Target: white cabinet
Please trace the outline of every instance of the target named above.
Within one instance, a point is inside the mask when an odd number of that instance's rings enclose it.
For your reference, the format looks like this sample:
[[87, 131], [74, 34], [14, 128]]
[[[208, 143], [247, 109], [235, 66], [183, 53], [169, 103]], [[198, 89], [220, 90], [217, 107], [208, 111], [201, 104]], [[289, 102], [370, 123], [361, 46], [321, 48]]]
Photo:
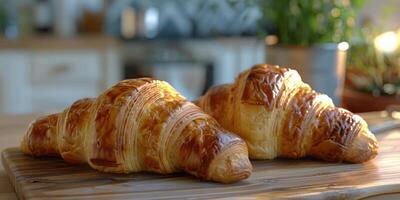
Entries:
[[78, 50], [74, 51], [70, 50], [64, 50], [62, 51], [53, 52], [49, 51], [35, 52], [31, 54], [31, 77], [33, 94], [32, 95], [32, 106], [34, 112], [59, 110], [64, 108], [68, 105], [80, 98], [85, 97], [92, 97], [97, 96], [102, 89], [101, 81], [103, 70], [102, 65], [101, 54], [95, 51], [87, 50]]
[[101, 61], [100, 54], [95, 51], [85, 50], [79, 50], [75, 51], [71, 50], [65, 50], [56, 52], [46, 51], [32, 53], [32, 81], [35, 83], [59, 83], [82, 82], [94, 82], [99, 80], [101, 73]]
[[30, 75], [29, 60], [25, 51], [0, 51], [0, 113], [17, 113], [30, 112], [32, 109], [31, 93], [32, 95], [29, 73]]
[[122, 78], [121, 71], [121, 65], [117, 48], [107, 48], [103, 49], [95, 48], [61, 48], [57, 49], [33, 49], [21, 50], [5, 49], [0, 51], [0, 113], [52, 112], [57, 112], [62, 110], [78, 99], [85, 97], [95, 97], [102, 91]]

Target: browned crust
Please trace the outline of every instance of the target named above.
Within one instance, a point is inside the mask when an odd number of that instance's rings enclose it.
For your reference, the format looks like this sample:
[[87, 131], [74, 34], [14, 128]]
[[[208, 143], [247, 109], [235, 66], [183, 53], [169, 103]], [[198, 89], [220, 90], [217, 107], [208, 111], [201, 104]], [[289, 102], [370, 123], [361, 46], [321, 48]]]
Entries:
[[210, 114], [219, 122], [225, 126], [227, 126], [226, 121], [228, 124], [230, 119], [227, 113], [227, 106], [232, 105], [233, 97], [231, 94], [232, 92], [230, 87], [229, 86], [231, 85], [224, 84], [226, 85], [221, 85], [215, 86], [211, 88], [207, 91], [206, 98], [202, 98], [204, 99], [199, 103], [203, 105], [196, 104], [202, 107], [205, 111], [206, 112]]
[[209, 179], [213, 177], [208, 177], [208, 170], [211, 163], [217, 155], [221, 154], [224, 150], [229, 148], [232, 145], [236, 145], [238, 144], [245, 145], [244, 141], [235, 135], [231, 134], [220, 127], [211, 119], [207, 120], [201, 119], [197, 119], [189, 124], [183, 131], [183, 136], [184, 140], [180, 147], [180, 161], [185, 171], [204, 179]]
[[312, 105], [314, 101], [318, 94], [312, 90], [308, 87], [303, 87], [297, 91], [289, 105], [287, 109], [283, 124], [283, 128], [281, 136], [280, 151], [281, 157], [296, 158], [294, 159], [302, 157], [301, 152], [304, 135], [305, 133], [301, 126], [305, 118], [305, 115], [313, 109]]
[[277, 101], [278, 101], [281, 94], [284, 86], [282, 83], [284, 79], [284, 74], [289, 70], [286, 68], [280, 68], [277, 66], [263, 64], [252, 67], [246, 79], [244, 84], [245, 84], [241, 99], [242, 103], [257, 105], [264, 105], [267, 109], [272, 109]]
[[[233, 131], [246, 138], [251, 138], [248, 134], [268, 134], [251, 131], [247, 132], [241, 128], [240, 114], [236, 112], [240, 104], [258, 105], [269, 115], [280, 115], [270, 119], [279, 121], [269, 123], [271, 131], [280, 131], [272, 134], [278, 136], [277, 152], [267, 157], [278, 157], [299, 158], [303, 156], [309, 156], [327, 161], [340, 162], [344, 160], [344, 151], [352, 151], [350, 147], [359, 134], [369, 133], [366, 126], [361, 123], [359, 118], [350, 112], [339, 108], [334, 108], [330, 100], [324, 97], [318, 98], [321, 94], [316, 93], [306, 84], [302, 83], [299, 76], [292, 69], [265, 64], [259, 64], [241, 73], [233, 84], [213, 87], [198, 101], [198, 105], [218, 120], [224, 128]], [[376, 139], [373, 135], [363, 137], [365, 145], [361, 147], [359, 141], [358, 152], [365, 148], [365, 153], [357, 153], [362, 159], [348, 152], [348, 162], [364, 162], [374, 157], [377, 148]], [[260, 126], [260, 121], [255, 120], [254, 127]], [[280, 112], [269, 112], [276, 108], [280, 108]], [[245, 122], [247, 127], [252, 127], [252, 122]], [[267, 141], [262, 141], [268, 144], [277, 145]], [[362, 129], [366, 129], [366, 132], [360, 133]], [[227, 112], [231, 116], [224, 116]]]
[[65, 123], [65, 130], [61, 130], [61, 144], [59, 144], [59, 149], [60, 153], [64, 160], [73, 163], [79, 163], [86, 162], [82, 145], [83, 145], [83, 134], [86, 134], [86, 125], [89, 118], [90, 110], [91, 106], [93, 105], [94, 99], [90, 98], [84, 98], [73, 103], [69, 109], [66, 109], [63, 114], [66, 119], [61, 123]]
[[28, 130], [27, 137], [28, 135], [27, 141], [28, 149], [32, 155], [37, 156], [57, 156], [58, 154], [56, 134], [57, 134], [56, 129], [58, 117], [58, 113], [44, 117], [40, 118], [32, 123], [30, 129]]
[[[201, 178], [226, 183], [235, 182], [248, 177], [252, 171], [245, 142], [235, 135], [221, 128], [213, 118], [205, 114], [196, 106], [190, 103], [166, 83], [148, 78], [123, 81], [114, 86], [95, 99], [83, 99], [76, 102], [59, 115], [49, 116], [34, 123], [31, 128], [38, 142], [31, 138], [27, 140], [35, 145], [46, 143], [43, 148], [52, 148], [46, 152], [36, 146], [30, 148], [40, 152], [33, 155], [49, 155], [53, 150], [55, 155], [60, 153], [64, 159], [72, 163], [89, 162], [90, 166], [100, 171], [115, 172], [149, 171], [161, 173], [169, 173], [182, 170]], [[53, 133], [52, 137], [43, 138], [44, 131]], [[213, 165], [211, 173], [209, 165]], [[57, 139], [62, 142], [57, 145]], [[56, 152], [59, 147], [61, 152]]]
[[119, 143], [117, 137], [117, 127], [123, 125], [124, 120], [117, 117], [125, 115], [119, 112], [125, 112], [126, 106], [132, 97], [138, 90], [139, 87], [155, 80], [148, 78], [141, 78], [143, 79], [127, 80], [120, 82], [108, 90], [101, 96], [97, 98], [96, 107], [93, 109], [97, 109], [95, 115], [94, 121], [95, 127], [95, 133], [92, 148], [94, 149], [89, 161], [94, 165], [100, 167], [117, 167], [121, 164], [117, 162], [116, 153], [118, 151], [122, 152], [126, 149], [123, 142]]
[[361, 127], [360, 121], [356, 119], [352, 113], [343, 109], [338, 108], [334, 107], [330, 107], [323, 110], [317, 118], [313, 125], [314, 126], [311, 133], [312, 135], [312, 142], [311, 147], [309, 150], [308, 155], [327, 161], [339, 162], [343, 161], [345, 151], [347, 150], [359, 132]]
[[[148, 171], [155, 171], [161, 173], [165, 173], [165, 169], [160, 159], [159, 154], [160, 136], [163, 123], [166, 123], [171, 114], [181, 107], [186, 101], [184, 99], [171, 101], [169, 96], [166, 92], [164, 98], [163, 98], [153, 103], [153, 104], [141, 117], [139, 128], [140, 134], [138, 140], [140, 148], [141, 156], [141, 160]], [[169, 99], [170, 101], [165, 101]]]

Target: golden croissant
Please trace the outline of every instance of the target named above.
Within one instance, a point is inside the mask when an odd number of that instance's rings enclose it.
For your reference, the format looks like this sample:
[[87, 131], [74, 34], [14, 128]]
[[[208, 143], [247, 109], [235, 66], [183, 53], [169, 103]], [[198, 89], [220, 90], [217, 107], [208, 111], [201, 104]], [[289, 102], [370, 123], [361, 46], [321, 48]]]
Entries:
[[241, 136], [248, 144], [250, 158], [259, 159], [272, 159], [278, 157], [292, 158], [311, 157], [325, 161], [358, 163], [368, 161], [376, 156], [378, 146], [375, 136], [370, 132], [366, 123], [361, 117], [341, 108], [336, 108], [328, 96], [313, 91], [308, 84], [303, 83], [297, 71], [272, 65], [259, 64], [239, 74], [234, 83], [216, 86], [208, 90], [205, 95], [195, 102], [206, 112], [216, 118], [223, 127]]
[[165, 82], [148, 78], [121, 81], [98, 97], [94, 99], [89, 98], [78, 100], [61, 113], [50, 115], [39, 119], [31, 123], [28, 130], [21, 143], [21, 149], [24, 153], [36, 156], [60, 156], [66, 161], [72, 163], [88, 163], [92, 168], [105, 172], [125, 173], [143, 171], [147, 171], [165, 174], [183, 171], [202, 179], [226, 183], [235, 182], [250, 176], [252, 169], [248, 156], [248, 150], [245, 142], [237, 136], [225, 130], [217, 123], [215, 119], [201, 111], [197, 106], [188, 101], [171, 86]]

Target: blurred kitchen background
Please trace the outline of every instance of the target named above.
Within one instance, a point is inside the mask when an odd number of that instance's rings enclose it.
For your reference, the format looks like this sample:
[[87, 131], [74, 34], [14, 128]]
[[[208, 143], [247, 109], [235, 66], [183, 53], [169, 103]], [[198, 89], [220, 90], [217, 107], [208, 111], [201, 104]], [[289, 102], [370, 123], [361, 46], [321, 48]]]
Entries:
[[361, 112], [384, 109], [389, 105], [400, 103], [400, 0], [117, 0], [0, 0], [0, 113], [52, 112], [61, 110], [79, 98], [96, 96], [119, 80], [147, 76], [166, 80], [189, 99], [194, 100], [212, 85], [232, 82], [238, 73], [258, 63], [278, 64], [297, 69], [305, 80], [318, 91], [330, 95], [335, 103], [356, 112]]

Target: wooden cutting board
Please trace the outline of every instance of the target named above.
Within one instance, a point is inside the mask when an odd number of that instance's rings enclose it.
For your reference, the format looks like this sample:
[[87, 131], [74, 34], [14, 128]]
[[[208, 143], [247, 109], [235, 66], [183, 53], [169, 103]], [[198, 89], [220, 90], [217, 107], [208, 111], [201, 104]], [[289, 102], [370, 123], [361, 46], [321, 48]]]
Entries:
[[295, 161], [282, 159], [270, 161], [253, 161], [254, 170], [252, 175], [249, 179], [233, 184], [227, 185], [209, 182], [201, 181], [184, 174], [160, 175], [148, 173], [122, 174], [101, 173], [84, 166], [71, 165], [59, 159], [51, 158], [35, 158], [24, 155], [16, 148], [7, 149], [2, 154], [2, 161], [5, 169], [11, 180], [20, 199], [143, 199], [214, 198], [244, 197], [248, 199], [302, 198], [309, 199], [316, 199], [327, 198], [340, 199], [347, 198], [356, 199], [380, 195], [397, 193], [400, 198], [400, 131], [390, 135], [383, 135], [380, 139], [380, 151], [377, 158], [364, 164], [341, 164], [327, 163], [310, 160]]

